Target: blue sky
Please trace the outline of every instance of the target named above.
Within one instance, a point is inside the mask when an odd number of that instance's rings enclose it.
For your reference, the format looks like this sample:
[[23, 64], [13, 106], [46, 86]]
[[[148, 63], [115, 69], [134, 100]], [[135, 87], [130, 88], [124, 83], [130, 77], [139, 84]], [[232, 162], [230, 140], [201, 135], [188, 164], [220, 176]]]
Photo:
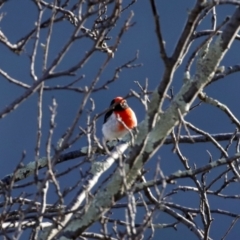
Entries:
[[[122, 71], [118, 80], [110, 85], [109, 89], [100, 91], [91, 96], [95, 102], [96, 107], [93, 114], [99, 113], [106, 109], [114, 97], [127, 95], [131, 90], [140, 91], [135, 81], [144, 84], [147, 77], [150, 91], [154, 90], [160, 82], [164, 67], [160, 57], [152, 14], [149, 1], [138, 1], [130, 9], [125, 12], [113, 31], [108, 35], [113, 37], [107, 44], [113, 44], [117, 33], [132, 10], [135, 14], [132, 21], [136, 23], [129, 31], [125, 33], [114, 57], [102, 75], [97, 85], [100, 86], [113, 76], [115, 69], [133, 58], [139, 50], [139, 58], [135, 63], [143, 63], [142, 67]], [[7, 174], [12, 172], [21, 158], [22, 152], [26, 151], [25, 164], [34, 160], [34, 149], [36, 145], [37, 105], [37, 94], [34, 94], [15, 110], [0, 121], [0, 149], [1, 161], [0, 176], [4, 177]], [[46, 155], [45, 147], [49, 131], [50, 112], [49, 107], [54, 96], [58, 104], [56, 120], [56, 127], [53, 138], [53, 144], [55, 144], [72, 122], [82, 98], [82, 94], [70, 91], [50, 91], [43, 95], [43, 135], [41, 149], [41, 157]], [[34, 27], [34, 23], [37, 19], [37, 13], [35, 5], [30, 1], [17, 1], [9, 0], [0, 10], [5, 15], [0, 23], [0, 28], [12, 43], [24, 36]], [[167, 52], [171, 54], [182, 31], [188, 12], [195, 2], [190, 0], [180, 1], [158, 1], [158, 9]], [[199, 108], [189, 113], [186, 119], [209, 133], [228, 132], [233, 132], [236, 128], [221, 111], [203, 103]], [[24, 52], [20, 55], [14, 54], [2, 44], [0, 44], [0, 68], [12, 77], [28, 84], [33, 82], [30, 76], [29, 63], [29, 56], [32, 52], [33, 40], [31, 40]], [[239, 104], [238, 104], [240, 84], [237, 73], [206, 87], [206, 92], [211, 96], [226, 104], [236, 116], [240, 118]], [[106, 60], [106, 54], [98, 51], [78, 73], [76, 77], [63, 77], [50, 80], [45, 84], [50, 85], [66, 84], [84, 74], [85, 78], [79, 82], [78, 86], [83, 88], [88, 85], [96, 75], [101, 65]], [[150, 170], [148, 174], [149, 178], [153, 177], [157, 159], [161, 159], [161, 166], [164, 174], [167, 175], [184, 168], [176, 156], [172, 152], [172, 146], [163, 146], [151, 161], [147, 163], [146, 168]], [[210, 151], [214, 159], [220, 158], [219, 152], [210, 144], [200, 144], [192, 145], [182, 144], [182, 151], [189, 160], [191, 166], [195, 165], [200, 166], [207, 164], [209, 157], [206, 150]], [[50, 46], [49, 63], [53, 60], [74, 29], [67, 20], [53, 27], [53, 35]], [[0, 112], [15, 99], [26, 91], [10, 83], [0, 75]], [[78, 61], [92, 44], [91, 39], [75, 43], [56, 70], [64, 70]], [[177, 232], [172, 229], [161, 230], [157, 236], [169, 240], [181, 236], [191, 239], [195, 239], [194, 235], [185, 228], [179, 225]], [[187, 206], [198, 207], [198, 198], [196, 194], [184, 192], [175, 196], [170, 197], [169, 201], [177, 202]], [[219, 239], [227, 229], [232, 219], [223, 218], [228, 222], [214, 221], [210, 236], [214, 239]], [[224, 200], [220, 200], [213, 197], [209, 199], [214, 209], [221, 208], [239, 212], [239, 205], [236, 200], [228, 201], [227, 206]], [[239, 63], [239, 42], [236, 41], [222, 63], [226, 66], [234, 65]], [[179, 90], [183, 82], [184, 67], [189, 54], [176, 72], [172, 86], [175, 94]], [[127, 101], [135, 111], [139, 121], [143, 121], [145, 113], [144, 108], [136, 98], [131, 98]], [[221, 6], [217, 8], [218, 23], [234, 12], [234, 6]], [[41, 77], [43, 52], [39, 45], [36, 64], [36, 74]], [[63, 188], [71, 184], [78, 175], [77, 171], [65, 178], [60, 179]], [[171, 218], [160, 212], [155, 217], [155, 222], [172, 222]], [[209, 16], [202, 23], [197, 30], [209, 29], [211, 25]], [[69, 150], [75, 150], [86, 144], [86, 139], [82, 138]], [[97, 121], [97, 137], [102, 138], [101, 128], [103, 117]], [[229, 190], [231, 194], [238, 194], [239, 184], [235, 183]], [[87, 110], [80, 119], [78, 126], [85, 127]], [[59, 172], [69, 167], [72, 163], [65, 163], [57, 167]], [[220, 168], [213, 171], [209, 177], [208, 182], [222, 170]], [[41, 31], [40, 42], [44, 42], [47, 33], [46, 29]], [[235, 226], [228, 239], [236, 239], [237, 233]], [[199, 38], [192, 46], [189, 53], [193, 51], [203, 38]], [[188, 184], [189, 180], [178, 181], [179, 185]], [[44, 14], [44, 20], [49, 14], [47, 9]], [[91, 22], [87, 22], [85, 27], [91, 27]], [[195, 63], [190, 73], [194, 75]], [[235, 148], [229, 152], [234, 153]], [[30, 191], [35, 191], [34, 186]], [[219, 219], [218, 214], [214, 218]]]

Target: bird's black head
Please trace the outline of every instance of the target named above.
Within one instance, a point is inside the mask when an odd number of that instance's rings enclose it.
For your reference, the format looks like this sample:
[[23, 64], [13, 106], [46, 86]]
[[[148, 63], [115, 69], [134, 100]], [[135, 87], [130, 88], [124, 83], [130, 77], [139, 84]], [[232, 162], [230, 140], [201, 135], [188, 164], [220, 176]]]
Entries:
[[128, 108], [129, 107], [126, 100], [121, 97], [117, 97], [113, 99], [110, 104], [110, 108], [108, 112], [105, 115], [104, 119], [104, 123], [106, 122], [109, 117], [110, 117], [114, 110], [115, 111], [122, 111]]
[[120, 111], [128, 108], [129, 107], [126, 100], [121, 97], [117, 97], [111, 101], [110, 108], [111, 106], [113, 110]]

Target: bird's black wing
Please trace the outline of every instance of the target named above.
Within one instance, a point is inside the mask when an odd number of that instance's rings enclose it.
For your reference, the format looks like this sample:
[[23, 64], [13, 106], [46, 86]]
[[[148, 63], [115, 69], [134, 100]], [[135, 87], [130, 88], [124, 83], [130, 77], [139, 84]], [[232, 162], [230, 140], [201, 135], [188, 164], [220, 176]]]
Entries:
[[110, 110], [105, 114], [104, 119], [104, 123], [106, 123], [106, 122], [109, 118], [113, 112], [113, 110]]
[[[106, 123], [106, 122], [113, 112], [113, 109], [115, 108], [113, 108], [111, 109], [105, 114], [104, 119], [104, 123]], [[113, 99], [110, 104], [110, 108], [111, 108], [111, 105], [112, 107], [115, 103], [115, 100]]]

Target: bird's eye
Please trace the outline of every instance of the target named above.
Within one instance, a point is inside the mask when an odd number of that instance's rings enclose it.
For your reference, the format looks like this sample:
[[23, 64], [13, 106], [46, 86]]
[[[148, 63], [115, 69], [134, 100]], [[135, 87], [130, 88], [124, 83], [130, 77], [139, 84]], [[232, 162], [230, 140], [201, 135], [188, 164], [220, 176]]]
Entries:
[[128, 107], [127, 106], [127, 104], [126, 100], [124, 100], [119, 104], [124, 108]]

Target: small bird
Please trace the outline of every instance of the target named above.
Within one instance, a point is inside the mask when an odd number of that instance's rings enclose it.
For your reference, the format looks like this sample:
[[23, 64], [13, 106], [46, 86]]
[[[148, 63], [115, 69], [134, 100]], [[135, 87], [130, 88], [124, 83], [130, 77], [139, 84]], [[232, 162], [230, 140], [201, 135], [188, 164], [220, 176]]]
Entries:
[[102, 130], [105, 142], [106, 141], [110, 141], [116, 139], [120, 139], [132, 129], [137, 126], [137, 120], [136, 116], [134, 112], [128, 105], [126, 100], [121, 97], [117, 97], [112, 100], [110, 105], [110, 109], [105, 115]]

